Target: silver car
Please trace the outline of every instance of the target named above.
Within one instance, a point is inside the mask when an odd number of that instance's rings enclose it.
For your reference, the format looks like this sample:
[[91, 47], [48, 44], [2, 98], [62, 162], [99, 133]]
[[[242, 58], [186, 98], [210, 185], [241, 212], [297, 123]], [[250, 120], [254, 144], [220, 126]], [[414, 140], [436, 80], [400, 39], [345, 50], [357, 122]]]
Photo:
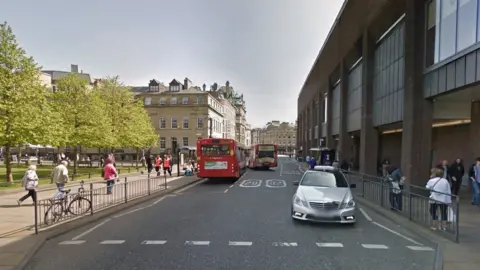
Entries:
[[349, 223], [351, 224], [356, 222], [356, 204], [352, 195], [350, 188], [356, 188], [355, 184], [349, 184], [344, 174], [339, 170], [331, 166], [315, 166], [313, 170], [306, 171], [300, 181], [293, 182], [298, 187], [292, 199], [291, 215], [294, 220], [304, 220], [320, 222], [337, 223]]

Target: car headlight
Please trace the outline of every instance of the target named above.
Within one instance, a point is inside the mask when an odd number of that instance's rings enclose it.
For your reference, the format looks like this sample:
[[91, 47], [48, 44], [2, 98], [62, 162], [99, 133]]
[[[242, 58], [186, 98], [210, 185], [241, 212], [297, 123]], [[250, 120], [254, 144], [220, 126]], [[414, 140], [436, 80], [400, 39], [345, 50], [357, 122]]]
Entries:
[[345, 200], [347, 201], [342, 203], [342, 208], [354, 208], [356, 204], [355, 203], [354, 199], [352, 198], [348, 200]]
[[308, 207], [308, 204], [297, 195], [295, 195], [294, 198], [293, 203], [294, 201], [294, 204], [301, 206]]

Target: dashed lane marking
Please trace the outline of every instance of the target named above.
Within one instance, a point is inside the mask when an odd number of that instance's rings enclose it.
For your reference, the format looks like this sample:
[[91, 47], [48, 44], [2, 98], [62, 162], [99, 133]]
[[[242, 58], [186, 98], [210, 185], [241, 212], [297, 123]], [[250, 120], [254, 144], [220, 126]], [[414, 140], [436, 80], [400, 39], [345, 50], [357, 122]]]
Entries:
[[163, 245], [168, 242], [164, 240], [147, 240], [142, 242], [143, 245]]
[[126, 241], [124, 240], [107, 240], [100, 242], [100, 244], [111, 245], [117, 245], [122, 244]]
[[429, 247], [423, 246], [407, 246], [407, 248], [408, 248], [415, 251], [434, 251], [434, 249]]
[[272, 246], [279, 247], [296, 247], [299, 245], [295, 242], [274, 242], [273, 241]]
[[345, 246], [341, 243], [317, 243], [315, 244], [319, 247], [333, 247], [340, 248]]
[[79, 245], [84, 243], [87, 241], [81, 240], [72, 240], [68, 241], [64, 241], [59, 243], [59, 245]]
[[389, 248], [385, 245], [373, 244], [362, 244], [363, 247], [369, 249], [387, 249]]
[[186, 240], [185, 245], [194, 246], [208, 246], [210, 243], [210, 241], [187, 241]]
[[229, 246], [252, 246], [253, 242], [237, 241], [229, 241]]

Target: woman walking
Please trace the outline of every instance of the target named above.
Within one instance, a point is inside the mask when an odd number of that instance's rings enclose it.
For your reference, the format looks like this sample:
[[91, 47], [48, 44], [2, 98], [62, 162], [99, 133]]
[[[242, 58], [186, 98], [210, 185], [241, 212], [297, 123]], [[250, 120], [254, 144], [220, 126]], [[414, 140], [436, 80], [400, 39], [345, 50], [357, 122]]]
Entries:
[[104, 180], [106, 181], [107, 189], [107, 194], [112, 194], [112, 188], [118, 175], [116, 169], [113, 164], [113, 159], [110, 157], [106, 159], [105, 164], [106, 164], [104, 168]]
[[26, 171], [23, 177], [22, 181], [22, 185], [28, 193], [21, 198], [17, 201], [18, 206], [26, 199], [31, 196], [33, 201], [35, 204], [36, 198], [36, 188], [38, 185], [38, 177], [36, 171], [36, 166], [34, 165], [30, 165]]
[[[448, 206], [452, 203], [451, 198], [451, 187], [449, 182], [444, 176], [444, 170], [437, 168], [433, 168], [431, 171], [431, 179], [427, 183], [425, 187], [431, 191], [430, 200], [430, 212], [433, 222], [432, 230], [446, 230], [446, 225], [448, 218]], [[437, 210], [439, 210], [441, 218], [441, 221], [438, 220], [437, 214]]]

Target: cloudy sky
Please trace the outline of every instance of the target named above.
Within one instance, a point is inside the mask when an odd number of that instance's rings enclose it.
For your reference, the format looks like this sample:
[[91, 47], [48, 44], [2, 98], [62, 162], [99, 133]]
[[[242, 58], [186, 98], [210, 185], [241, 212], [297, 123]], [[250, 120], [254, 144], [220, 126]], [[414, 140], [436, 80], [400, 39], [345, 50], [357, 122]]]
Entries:
[[111, 75], [119, 75], [127, 84], [137, 86], [146, 85], [150, 79], [154, 78], [167, 83], [174, 78], [181, 79], [188, 77], [197, 85], [218, 83], [223, 86], [228, 79], [236, 91], [243, 93], [247, 104], [247, 119], [253, 126], [261, 126], [272, 120], [293, 122], [296, 118], [296, 102], [299, 91], [328, 32], [344, 0], [133, 0], [1, 0], [0, 21], [7, 21], [12, 27], [21, 45], [46, 69], [69, 70], [71, 64], [78, 64], [80, 69], [96, 78]]

